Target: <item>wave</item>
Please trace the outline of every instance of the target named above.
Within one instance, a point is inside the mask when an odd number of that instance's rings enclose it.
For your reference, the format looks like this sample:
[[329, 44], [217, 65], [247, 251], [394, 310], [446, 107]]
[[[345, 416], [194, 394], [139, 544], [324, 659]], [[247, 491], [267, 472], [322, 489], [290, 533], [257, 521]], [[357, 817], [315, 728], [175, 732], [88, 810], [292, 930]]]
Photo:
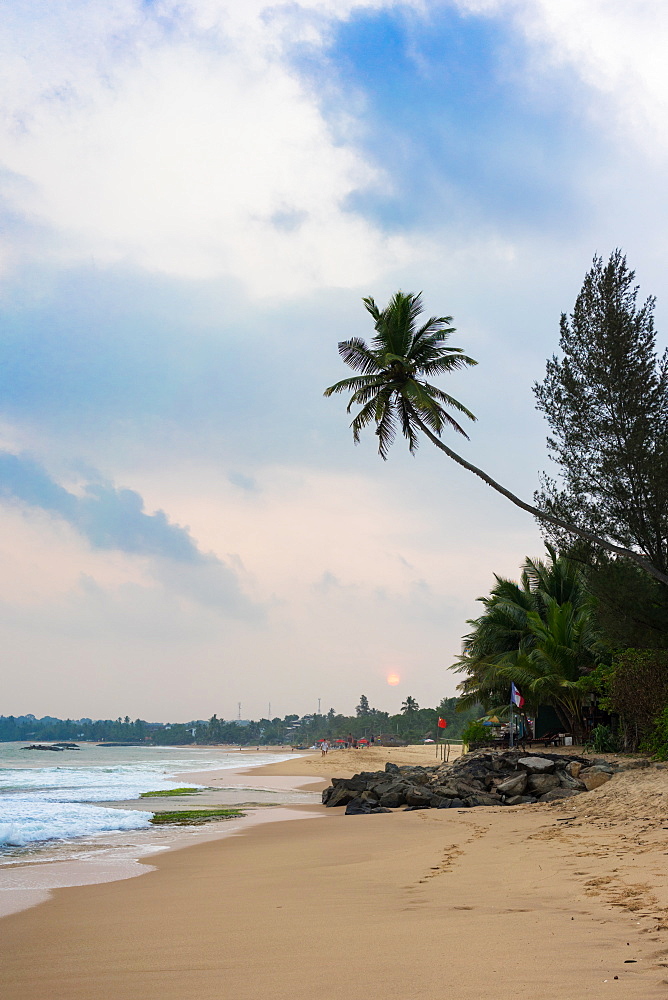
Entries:
[[48, 803], [24, 802], [14, 799], [0, 806], [0, 844], [9, 847], [20, 847], [30, 843], [53, 840], [68, 840], [93, 834], [115, 831], [149, 828], [152, 813], [138, 810], [124, 810], [73, 803], [66, 807], [59, 803]]

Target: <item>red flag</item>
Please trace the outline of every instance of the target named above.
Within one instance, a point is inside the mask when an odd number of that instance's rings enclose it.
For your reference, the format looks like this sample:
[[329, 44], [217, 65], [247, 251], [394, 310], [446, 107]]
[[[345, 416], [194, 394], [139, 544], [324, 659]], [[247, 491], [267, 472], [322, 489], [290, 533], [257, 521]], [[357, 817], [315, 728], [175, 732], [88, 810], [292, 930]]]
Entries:
[[442, 729], [446, 728], [447, 726], [447, 721], [443, 718], [439, 717], [438, 722], [438, 727]]

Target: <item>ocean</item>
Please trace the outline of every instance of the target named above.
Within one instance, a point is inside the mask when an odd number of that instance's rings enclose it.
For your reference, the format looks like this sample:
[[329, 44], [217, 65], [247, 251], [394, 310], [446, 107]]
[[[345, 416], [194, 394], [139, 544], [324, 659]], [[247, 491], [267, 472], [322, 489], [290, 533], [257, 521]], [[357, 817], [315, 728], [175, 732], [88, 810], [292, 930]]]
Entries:
[[[175, 778], [177, 774], [250, 768], [291, 758], [291, 754], [269, 751], [243, 751], [220, 748], [158, 747], [116, 747], [81, 744], [81, 749], [58, 752], [24, 750], [25, 743], [0, 743], [0, 890], [45, 890], [61, 886], [112, 880], [141, 874], [149, 869], [137, 863], [138, 858], [186, 841], [220, 835], [212, 830], [221, 824], [199, 827], [152, 827], [149, 798], [146, 810], [110, 805], [137, 799], [142, 792], [187, 787], [207, 787]], [[253, 800], [275, 805], [309, 800], [313, 794], [275, 791], [270, 780], [264, 790], [231, 775], [230, 802]], [[20, 907], [0, 905], [0, 914]], [[33, 894], [27, 902], [40, 901]], [[19, 896], [12, 894], [12, 905]]]

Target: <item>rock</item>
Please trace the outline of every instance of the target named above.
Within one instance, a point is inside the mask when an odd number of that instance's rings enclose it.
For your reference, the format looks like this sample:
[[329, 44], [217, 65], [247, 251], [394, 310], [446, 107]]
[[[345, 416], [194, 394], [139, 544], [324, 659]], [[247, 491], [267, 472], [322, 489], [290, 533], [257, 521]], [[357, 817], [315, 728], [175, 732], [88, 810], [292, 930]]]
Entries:
[[517, 762], [519, 767], [521, 767], [532, 774], [545, 774], [552, 773], [555, 768], [555, 762], [551, 759], [546, 757], [530, 756], [525, 757], [520, 757]]
[[373, 807], [359, 797], [355, 797], [346, 805], [345, 815], [357, 815], [370, 813]]
[[486, 793], [480, 793], [470, 796], [465, 800], [467, 805], [471, 807], [488, 806], [492, 805], [497, 806], [502, 805], [502, 803], [498, 796], [496, 796]]
[[498, 794], [510, 796], [522, 795], [527, 785], [527, 772], [521, 771], [516, 774], [504, 779], [501, 783], [495, 787]]
[[597, 788], [611, 780], [612, 775], [604, 771], [595, 771], [586, 774], [581, 771], [581, 779], [585, 785], [588, 792]]
[[625, 771], [635, 769], [650, 767], [650, 761], [646, 759], [638, 759], [636, 760], [626, 761], [618, 765], [617, 770], [620, 771]]
[[558, 787], [560, 788], [554, 788], [542, 795], [538, 799], [539, 802], [549, 802], [571, 797], [580, 794], [577, 790], [564, 788]]
[[450, 808], [463, 808], [467, 805], [461, 798], [455, 797], [450, 800]]
[[580, 762], [575, 761], [571, 761], [566, 768], [566, 772], [571, 776], [576, 779], [578, 778], [583, 766]]
[[583, 768], [580, 773], [579, 777], [584, 780], [585, 775], [596, 773], [607, 773], [612, 776], [615, 772], [615, 769], [610, 765], [606, 763], [597, 763], [587, 768]]
[[586, 786], [582, 780], [572, 776], [567, 770], [558, 772], [559, 783], [562, 788], [568, 788], [579, 791], [583, 791], [586, 790]]
[[419, 786], [411, 785], [407, 790], [405, 794], [405, 799], [408, 805], [420, 807], [429, 807], [432, 796], [431, 792]]
[[334, 787], [330, 785], [322, 791], [322, 804], [327, 806], [328, 801], [331, 797], [334, 791]]
[[350, 801], [346, 808], [345, 815], [356, 815], [382, 813], [390, 812], [390, 810], [386, 808], [375, 806], [359, 797]]
[[361, 774], [352, 776], [352, 778], [332, 778], [332, 784], [334, 787], [338, 787], [360, 792], [366, 790], [367, 784]]
[[451, 806], [452, 799], [434, 795], [430, 801], [431, 808], [437, 808], [441, 809], [446, 808], [450, 808]]
[[395, 774], [399, 774], [399, 767], [395, 763], [387, 762], [385, 766], [385, 772]]
[[506, 798], [505, 805], [510, 806], [534, 803], [538, 800], [532, 796], [516, 795]]
[[381, 807], [390, 808], [397, 808], [405, 804], [406, 800], [405, 795], [400, 791], [395, 791], [393, 792], [387, 792], [381, 795], [379, 802]]
[[560, 780], [557, 774], [531, 774], [528, 779], [527, 786], [528, 790], [540, 796], [560, 786]]
[[326, 803], [326, 807], [333, 807], [347, 805], [355, 798], [357, 797], [357, 793], [353, 790], [338, 786], [333, 788], [333, 791]]

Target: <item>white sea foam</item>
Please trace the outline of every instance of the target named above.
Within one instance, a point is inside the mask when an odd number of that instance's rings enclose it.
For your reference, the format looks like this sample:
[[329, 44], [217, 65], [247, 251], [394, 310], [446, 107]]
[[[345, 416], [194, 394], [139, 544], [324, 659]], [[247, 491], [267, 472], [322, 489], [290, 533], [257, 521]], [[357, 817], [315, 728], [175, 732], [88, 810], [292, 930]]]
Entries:
[[142, 829], [149, 826], [152, 813], [135, 810], [124, 810], [72, 803], [40, 803], [30, 800], [0, 800], [0, 845], [21, 847], [29, 843], [51, 840], [66, 840], [109, 831]]
[[43, 766], [43, 760], [21, 751], [21, 745], [0, 744], [0, 848], [3, 854], [40, 842], [67, 841], [98, 834], [147, 828], [152, 814], [148, 812], [98, 806], [93, 803], [134, 800], [147, 791], [173, 789], [187, 784], [173, 780], [174, 773], [235, 768], [285, 759], [283, 754], [225, 752], [218, 749], [191, 750], [187, 748], [134, 748], [86, 747], [81, 751], [62, 752], [52, 766]]

